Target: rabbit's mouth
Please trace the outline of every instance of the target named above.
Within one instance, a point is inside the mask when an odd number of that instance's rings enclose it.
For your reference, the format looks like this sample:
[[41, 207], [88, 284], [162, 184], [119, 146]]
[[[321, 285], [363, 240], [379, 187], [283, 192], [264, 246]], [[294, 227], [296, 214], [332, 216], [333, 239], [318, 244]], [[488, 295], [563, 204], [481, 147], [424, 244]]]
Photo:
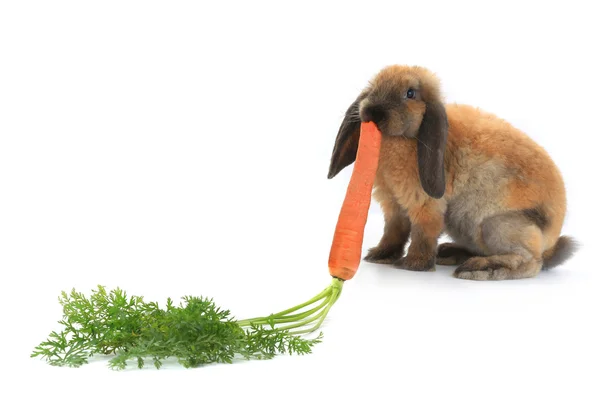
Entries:
[[377, 105], [367, 104], [363, 105], [361, 104], [360, 113], [360, 117], [362, 122], [373, 122], [378, 125], [382, 123], [386, 120], [387, 116], [387, 112], [383, 105]]
[[359, 110], [359, 117], [362, 122], [374, 122], [377, 126], [381, 133], [390, 136], [403, 136], [412, 137], [414, 127], [412, 120], [401, 109], [400, 105], [393, 103], [374, 103], [367, 98], [360, 103]]
[[382, 133], [387, 134], [388, 128], [388, 122], [389, 118], [388, 109], [384, 106], [380, 104], [371, 104], [367, 98], [361, 102], [359, 111], [359, 115], [361, 122], [374, 122]]
[[404, 119], [401, 112], [392, 107], [385, 107], [381, 105], [368, 105], [361, 108], [360, 113], [360, 118], [362, 122], [374, 122], [377, 126], [381, 133], [390, 136], [406, 136], [410, 137], [412, 129], [410, 120]]

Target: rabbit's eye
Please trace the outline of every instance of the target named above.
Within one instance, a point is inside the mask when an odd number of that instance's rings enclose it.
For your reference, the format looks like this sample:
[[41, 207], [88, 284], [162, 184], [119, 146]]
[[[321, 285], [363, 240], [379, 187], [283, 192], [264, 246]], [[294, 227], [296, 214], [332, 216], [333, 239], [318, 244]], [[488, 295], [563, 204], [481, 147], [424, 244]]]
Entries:
[[406, 97], [410, 99], [414, 99], [416, 95], [415, 90], [411, 88], [407, 90]]

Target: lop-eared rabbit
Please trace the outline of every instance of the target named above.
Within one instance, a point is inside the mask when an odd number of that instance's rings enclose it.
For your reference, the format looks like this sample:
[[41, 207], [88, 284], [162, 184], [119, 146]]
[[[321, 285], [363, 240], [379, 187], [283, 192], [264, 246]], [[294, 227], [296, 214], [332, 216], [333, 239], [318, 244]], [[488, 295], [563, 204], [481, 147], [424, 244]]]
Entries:
[[[379, 203], [384, 214], [385, 224], [383, 235], [378, 245], [370, 249], [364, 260], [371, 262], [392, 264], [403, 269], [418, 271], [433, 271], [436, 265], [457, 265], [453, 276], [463, 279], [480, 280], [498, 280], [534, 277], [543, 269], [553, 268], [571, 256], [577, 244], [571, 237], [561, 235], [566, 209], [566, 193], [561, 173], [546, 151], [528, 136], [501, 118], [468, 105], [446, 104], [441, 97], [439, 80], [434, 73], [422, 67], [394, 65], [382, 69], [349, 107], [337, 135], [331, 159], [328, 177], [332, 178], [355, 161], [361, 122], [375, 122], [382, 134], [380, 158], [374, 185], [373, 197]], [[437, 244], [443, 231], [452, 239], [453, 243]], [[404, 251], [410, 236], [408, 252]]]

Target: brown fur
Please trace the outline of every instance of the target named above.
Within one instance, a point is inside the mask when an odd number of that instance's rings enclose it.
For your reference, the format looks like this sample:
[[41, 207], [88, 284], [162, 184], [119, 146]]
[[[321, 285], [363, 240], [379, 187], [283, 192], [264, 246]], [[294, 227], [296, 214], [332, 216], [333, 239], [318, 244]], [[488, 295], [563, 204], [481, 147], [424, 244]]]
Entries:
[[543, 258], [543, 263], [542, 270], [548, 270], [553, 268], [561, 264], [575, 254], [575, 253], [579, 247], [579, 243], [572, 238], [567, 236], [561, 236], [556, 243], [551, 249], [545, 251], [542, 256]]
[[531, 222], [535, 224], [543, 231], [549, 224], [549, 220], [542, 208], [533, 208], [529, 209], [522, 210], [522, 212], [527, 219], [531, 220]]
[[[412, 240], [406, 256], [399, 259], [392, 263], [397, 267], [413, 271], [435, 271], [436, 253], [436, 238], [431, 236], [426, 228], [425, 228], [420, 225], [412, 225], [411, 236]], [[431, 227], [428, 231], [432, 231]]]
[[[437, 239], [444, 230], [457, 245], [469, 252], [453, 258], [441, 256], [443, 264], [460, 264], [455, 273], [455, 277], [478, 280], [516, 279], [535, 276], [553, 257], [565, 259], [570, 256], [573, 244], [559, 239], [566, 210], [566, 193], [560, 172], [544, 149], [525, 134], [502, 119], [471, 106], [443, 103], [438, 81], [434, 74], [421, 67], [389, 66], [377, 74], [349, 109], [346, 119], [345, 139], [338, 136], [337, 144], [356, 140], [361, 120], [374, 120], [382, 133], [382, 146], [374, 188], [374, 197], [380, 204], [386, 220], [384, 234], [379, 245], [371, 250], [365, 259], [373, 261], [393, 261], [397, 266], [412, 270], [432, 270], [437, 254]], [[347, 165], [335, 162], [335, 148], [330, 171], [337, 173]], [[411, 240], [406, 256], [402, 257], [409, 231]], [[417, 93], [414, 99], [407, 98], [407, 89], [415, 89]], [[348, 120], [354, 121], [352, 129], [348, 131]], [[443, 163], [438, 172], [434, 163]]]
[[456, 265], [460, 265], [466, 261], [473, 256], [473, 253], [458, 245], [454, 243], [442, 243], [438, 248], [436, 263], [439, 265], [444, 265], [449, 266]]

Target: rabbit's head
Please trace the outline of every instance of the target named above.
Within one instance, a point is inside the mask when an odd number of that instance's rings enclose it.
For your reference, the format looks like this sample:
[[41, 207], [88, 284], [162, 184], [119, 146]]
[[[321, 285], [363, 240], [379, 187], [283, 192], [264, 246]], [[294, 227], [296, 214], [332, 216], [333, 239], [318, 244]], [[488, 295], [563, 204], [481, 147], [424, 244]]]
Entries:
[[384, 136], [392, 136], [400, 138], [413, 138], [417, 140], [418, 171], [422, 187], [428, 195], [437, 198], [442, 197], [445, 189], [444, 154], [447, 138], [448, 124], [445, 109], [440, 96], [439, 82], [434, 74], [422, 67], [393, 65], [385, 68], [378, 73], [347, 110], [337, 135], [329, 169], [328, 178], [332, 178], [344, 168], [355, 161], [360, 133], [360, 122], [374, 122]]

